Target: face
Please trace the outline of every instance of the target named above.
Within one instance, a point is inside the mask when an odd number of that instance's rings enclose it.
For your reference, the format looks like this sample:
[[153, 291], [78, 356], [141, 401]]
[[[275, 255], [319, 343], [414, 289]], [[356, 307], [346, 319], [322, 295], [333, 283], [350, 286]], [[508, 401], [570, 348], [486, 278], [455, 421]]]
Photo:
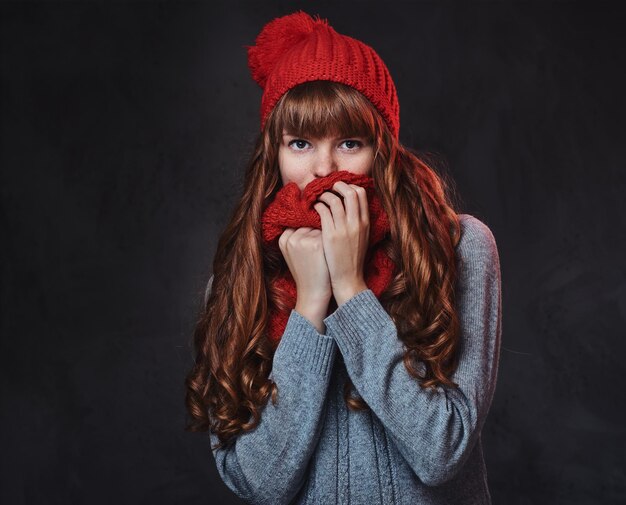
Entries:
[[315, 179], [329, 175], [333, 172], [340, 170], [345, 170], [357, 174], [370, 175], [374, 157], [373, 147], [366, 139], [359, 137], [342, 137], [328, 136], [321, 138], [304, 138], [291, 135], [284, 131], [278, 154], [278, 160], [283, 186], [290, 182], [295, 182], [301, 190], [309, 183]]

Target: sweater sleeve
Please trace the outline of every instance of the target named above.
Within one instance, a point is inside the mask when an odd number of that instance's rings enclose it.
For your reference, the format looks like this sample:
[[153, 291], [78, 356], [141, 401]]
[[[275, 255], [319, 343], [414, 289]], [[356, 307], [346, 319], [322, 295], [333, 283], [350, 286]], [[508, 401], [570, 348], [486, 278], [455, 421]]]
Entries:
[[[259, 424], [253, 430], [241, 433], [225, 448], [212, 450], [218, 472], [225, 484], [237, 495], [249, 503], [260, 504], [286, 504], [295, 496], [305, 480], [308, 464], [320, 436], [326, 396], [337, 348], [334, 338], [319, 333], [307, 319], [296, 311], [292, 310], [280, 342], [274, 354], [272, 370], [269, 376], [278, 386], [276, 406], [272, 403], [271, 396], [263, 408]], [[212, 448], [218, 441], [217, 434], [210, 432]]]
[[487, 415], [495, 390], [501, 335], [501, 279], [498, 253], [494, 237], [487, 226], [472, 216], [468, 215], [457, 251], [459, 274], [456, 290], [456, 305], [460, 321], [460, 346], [459, 365], [452, 378], [459, 388], [423, 389], [407, 371], [403, 362], [404, 346], [398, 338], [395, 324], [370, 289], [359, 292], [326, 318], [327, 333], [335, 338], [350, 377], [358, 392], [379, 419], [402, 455], [421, 481], [427, 485], [437, 486], [453, 478], [471, 453]]

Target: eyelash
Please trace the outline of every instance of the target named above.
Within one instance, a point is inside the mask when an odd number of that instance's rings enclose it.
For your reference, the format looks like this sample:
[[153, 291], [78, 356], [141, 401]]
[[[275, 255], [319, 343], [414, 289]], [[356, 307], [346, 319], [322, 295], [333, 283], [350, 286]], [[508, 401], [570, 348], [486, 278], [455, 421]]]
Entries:
[[[349, 149], [347, 150], [351, 151], [356, 150], [356, 148], [364, 146], [362, 145], [364, 144], [360, 141], [351, 139], [347, 139], [342, 142], [342, 144], [347, 142], [351, 142], [356, 144], [355, 148]], [[300, 142], [305, 142], [308, 144], [309, 142], [305, 140], [301, 139], [294, 139], [288, 143], [288, 147], [289, 145], [291, 147], [293, 143]], [[304, 149], [296, 149], [296, 151], [301, 151]]]

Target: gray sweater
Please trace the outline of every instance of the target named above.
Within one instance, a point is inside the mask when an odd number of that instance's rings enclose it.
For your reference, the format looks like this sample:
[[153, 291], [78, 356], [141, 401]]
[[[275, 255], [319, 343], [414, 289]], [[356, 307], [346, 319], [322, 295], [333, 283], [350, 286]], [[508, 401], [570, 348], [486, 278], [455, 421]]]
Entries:
[[[402, 361], [403, 348], [394, 323], [371, 290], [361, 291], [324, 319], [327, 334], [320, 334], [306, 318], [293, 309], [274, 357], [270, 378], [278, 385], [278, 400], [275, 406], [269, 399], [256, 429], [239, 435], [230, 447], [212, 451], [218, 472], [227, 486], [242, 499], [253, 504], [487, 504], [491, 504], [480, 434], [494, 394], [498, 367], [501, 332], [501, 279], [498, 253], [494, 237], [486, 225], [472, 215], [460, 214], [462, 237], [456, 251], [459, 276], [456, 301], [461, 325], [460, 361], [452, 378], [460, 388], [422, 389], [408, 373]], [[347, 409], [343, 399], [343, 383], [348, 376], [372, 411], [356, 412]], [[210, 432], [210, 440], [215, 445], [218, 436]]]

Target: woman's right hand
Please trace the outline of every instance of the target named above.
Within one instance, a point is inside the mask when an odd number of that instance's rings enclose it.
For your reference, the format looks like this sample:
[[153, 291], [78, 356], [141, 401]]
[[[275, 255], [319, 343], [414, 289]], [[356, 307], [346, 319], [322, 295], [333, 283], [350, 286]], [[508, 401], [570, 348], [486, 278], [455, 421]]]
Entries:
[[321, 229], [309, 227], [301, 227], [296, 229], [292, 228], [286, 228], [279, 238], [278, 243], [279, 247], [295, 281], [297, 289], [297, 306], [311, 316], [317, 318], [325, 316], [332, 294], [330, 276], [324, 254]]

